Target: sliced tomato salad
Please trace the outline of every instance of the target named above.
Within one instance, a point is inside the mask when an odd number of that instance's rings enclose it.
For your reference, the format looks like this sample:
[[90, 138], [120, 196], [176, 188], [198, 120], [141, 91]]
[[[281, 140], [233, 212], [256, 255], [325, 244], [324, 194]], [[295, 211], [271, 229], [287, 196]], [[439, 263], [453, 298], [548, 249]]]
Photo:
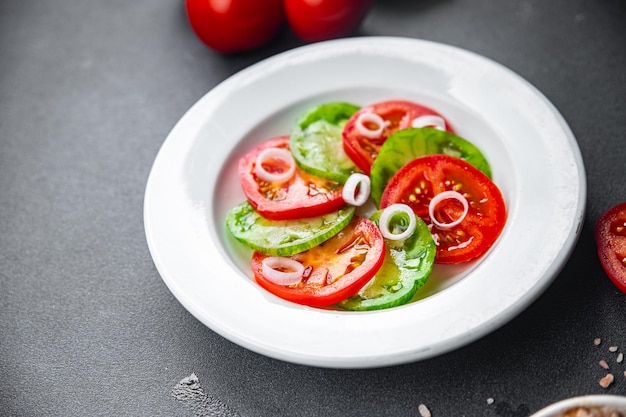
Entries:
[[[415, 213], [429, 225], [437, 247], [436, 263], [451, 264], [470, 261], [483, 255], [494, 243], [503, 229], [507, 217], [504, 199], [499, 189], [486, 175], [467, 162], [459, 158], [447, 155], [428, 155], [411, 160], [392, 177], [382, 195], [380, 206], [383, 208], [395, 203], [401, 203], [409, 205]], [[447, 198], [437, 198], [440, 194]], [[441, 202], [434, 201], [435, 197]]]
[[[429, 117], [434, 116], [442, 121], [444, 130], [452, 132], [452, 128], [442, 115], [430, 108], [410, 101], [402, 100], [388, 100], [364, 107], [351, 116], [345, 126], [343, 133], [343, 144], [345, 152], [362, 171], [369, 175], [373, 163], [382, 145], [391, 134], [399, 130], [413, 127], [414, 121], [425, 116]], [[428, 122], [419, 127], [432, 126]]]
[[263, 273], [263, 261], [268, 256], [256, 251], [252, 257], [252, 269], [256, 280], [262, 287], [281, 298], [301, 304], [318, 307], [328, 306], [339, 302], [353, 295], [371, 279], [382, 265], [385, 251], [385, 244], [379, 229], [372, 221], [356, 216], [342, 231], [323, 243], [308, 250], [289, 257], [302, 264], [305, 269], [301, 279], [297, 284], [287, 285], [278, 284]]
[[[255, 166], [260, 153], [268, 148], [275, 148], [289, 150], [289, 136], [280, 136], [263, 143], [240, 159], [239, 166], [239, 174], [243, 190], [248, 200], [260, 215], [268, 219], [277, 220], [282, 220], [312, 217], [333, 212], [339, 209], [345, 205], [342, 195], [342, 187], [338, 182], [321, 178], [305, 172], [296, 166], [294, 176], [284, 182], [268, 181], [260, 178], [255, 172]], [[284, 162], [277, 159], [270, 158], [263, 163], [266, 170], [272, 172], [283, 172], [286, 168]]]
[[600, 216], [597, 221], [595, 227], [595, 237], [599, 258], [602, 266], [608, 276], [618, 289], [626, 294], [626, 201], [609, 209]]
[[[289, 136], [278, 136], [263, 143], [247, 153], [239, 161], [239, 177], [246, 199], [227, 213], [225, 224], [230, 235], [251, 249], [251, 266], [255, 281], [264, 289], [283, 299], [304, 305], [356, 311], [390, 308], [410, 302], [428, 279], [436, 263], [455, 264], [474, 260], [482, 256], [492, 247], [504, 228], [507, 212], [502, 194], [490, 178], [491, 169], [482, 152], [470, 142], [454, 134], [447, 120], [434, 110], [410, 101], [389, 100], [361, 108], [347, 102], [330, 102], [310, 109], [296, 120]], [[603, 242], [618, 240], [606, 238], [608, 232], [602, 232]], [[369, 220], [363, 214], [373, 212]]]

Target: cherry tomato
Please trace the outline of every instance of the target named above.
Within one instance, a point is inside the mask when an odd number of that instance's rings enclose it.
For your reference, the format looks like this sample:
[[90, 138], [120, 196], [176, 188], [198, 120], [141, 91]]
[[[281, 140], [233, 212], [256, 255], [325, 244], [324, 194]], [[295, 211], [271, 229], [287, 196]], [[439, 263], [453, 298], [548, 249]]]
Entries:
[[[436, 263], [450, 264], [464, 262], [480, 257], [493, 245], [503, 229], [506, 219], [506, 209], [503, 197], [499, 189], [487, 176], [467, 162], [459, 158], [446, 155], [428, 155], [414, 159], [408, 163], [393, 176], [385, 189], [381, 198], [381, 209], [397, 202], [409, 205], [417, 215], [431, 228], [431, 232], [437, 245]], [[462, 218], [463, 206], [455, 199], [445, 199], [434, 212], [438, 222], [445, 225], [452, 224], [459, 219], [463, 219], [458, 225], [448, 228], [438, 227], [430, 216], [429, 206], [432, 198], [445, 191], [455, 191], [464, 196], [468, 204], [466, 217]]]
[[626, 293], [626, 201], [613, 207], [608, 210], [599, 217], [595, 226], [595, 237], [598, 251], [598, 255], [603, 268], [611, 280], [622, 292]]
[[266, 148], [276, 148], [289, 149], [289, 136], [279, 136], [262, 144], [242, 157], [239, 162], [239, 175], [243, 190], [248, 200], [261, 216], [273, 220], [284, 220], [314, 217], [329, 213], [338, 210], [345, 205], [342, 195], [342, 185], [334, 181], [320, 178], [305, 172], [298, 168], [291, 179], [283, 183], [269, 182], [258, 178], [254, 172], [254, 168], [258, 154]]
[[[409, 101], [399, 100], [390, 100], [364, 107], [350, 117], [344, 128], [343, 135], [343, 146], [346, 153], [363, 172], [369, 175], [373, 162], [379, 152], [382, 145], [391, 134], [399, 130], [411, 127], [412, 122], [416, 117], [431, 115], [443, 118], [439, 113], [432, 109]], [[357, 122], [362, 115], [370, 113], [380, 116], [386, 125], [379, 138], [370, 138], [363, 135], [357, 127]], [[448, 122], [444, 119], [446, 130], [452, 132]]]
[[331, 305], [339, 302], [357, 293], [376, 273], [380, 268], [384, 260], [385, 246], [384, 240], [377, 226], [372, 221], [356, 216], [349, 225], [336, 235], [323, 243], [304, 252], [291, 256], [291, 258], [301, 263], [305, 268], [302, 281], [297, 284], [288, 286], [275, 283], [265, 277], [262, 271], [262, 261], [267, 256], [255, 251], [252, 258], [252, 268], [256, 281], [268, 291], [284, 299], [301, 304], [318, 307]]
[[252, 49], [263, 45], [270, 41], [278, 32], [284, 20], [283, 0], [186, 0], [186, 11], [189, 23], [199, 39], [209, 47], [221, 53], [232, 53]]
[[285, 0], [285, 12], [290, 26], [298, 37], [307, 42], [315, 42], [350, 35], [360, 24], [373, 4], [373, 0]]

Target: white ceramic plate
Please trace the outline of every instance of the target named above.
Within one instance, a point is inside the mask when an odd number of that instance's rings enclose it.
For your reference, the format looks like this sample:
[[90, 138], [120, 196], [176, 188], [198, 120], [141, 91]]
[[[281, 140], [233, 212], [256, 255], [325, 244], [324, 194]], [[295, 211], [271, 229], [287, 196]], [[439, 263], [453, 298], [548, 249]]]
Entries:
[[[413, 39], [372, 37], [337, 40], [301, 47], [262, 61], [232, 76], [204, 96], [176, 124], [158, 154], [147, 183], [144, 212], [147, 240], [155, 265], [167, 286], [187, 310], [211, 329], [239, 345], [268, 356], [301, 364], [338, 368], [377, 367], [420, 360], [458, 348], [494, 330], [515, 316], [543, 291], [567, 261], [582, 225], [586, 191], [585, 173], [577, 143], [563, 118], [545, 97], [522, 78], [491, 60], [455, 47]], [[283, 301], [256, 286], [249, 268], [251, 252], [233, 240], [223, 226], [227, 210], [245, 199], [238, 182], [236, 167], [238, 158], [257, 144], [276, 135], [288, 134], [297, 115], [315, 105], [330, 101], [347, 101], [362, 105], [393, 98], [414, 100], [436, 109], [449, 119], [458, 134], [480, 147], [492, 166], [493, 178], [502, 191], [508, 206], [508, 221], [498, 242], [480, 262], [458, 268], [438, 268], [415, 303], [384, 311], [357, 313], [309, 308]]]
[[561, 417], [564, 413], [580, 407], [588, 408], [594, 410], [601, 410], [606, 412], [613, 411], [626, 414], [626, 397], [613, 395], [589, 395], [587, 396], [582, 396], [565, 399], [550, 405], [534, 413], [531, 417]]

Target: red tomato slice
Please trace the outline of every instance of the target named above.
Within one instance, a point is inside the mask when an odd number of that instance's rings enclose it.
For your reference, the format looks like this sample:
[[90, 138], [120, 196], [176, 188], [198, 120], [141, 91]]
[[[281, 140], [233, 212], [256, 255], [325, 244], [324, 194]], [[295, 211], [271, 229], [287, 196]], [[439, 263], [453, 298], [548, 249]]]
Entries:
[[[346, 153], [359, 168], [365, 173], [369, 175], [372, 164], [379, 152], [380, 148], [387, 138], [393, 133], [398, 130], [411, 127], [411, 124], [414, 119], [421, 116], [431, 115], [443, 118], [439, 113], [432, 109], [413, 102], [400, 100], [391, 100], [378, 103], [362, 108], [349, 119], [344, 128], [343, 135], [343, 146]], [[384, 129], [380, 138], [374, 139], [369, 138], [360, 133], [356, 126], [357, 119], [364, 113], [374, 113], [381, 117], [388, 124]], [[448, 122], [444, 119], [447, 131], [453, 132]]]
[[355, 217], [349, 225], [336, 235], [320, 245], [298, 254], [290, 256], [305, 266], [304, 279], [299, 283], [291, 286], [279, 285], [267, 279], [262, 273], [262, 260], [268, 256], [255, 251], [252, 258], [252, 268], [256, 281], [264, 288], [270, 292], [282, 298], [297, 303], [317, 307], [328, 306], [339, 302], [357, 293], [376, 273], [380, 268], [383, 262], [385, 251], [384, 240], [376, 224], [365, 218]]
[[626, 293], [626, 201], [613, 207], [608, 210], [599, 217], [595, 226], [595, 237], [598, 251], [598, 255], [603, 268], [611, 280], [622, 292]]
[[[436, 263], [450, 264], [468, 261], [482, 256], [494, 243], [503, 229], [506, 219], [506, 207], [502, 194], [495, 184], [484, 174], [465, 161], [448, 155], [428, 155], [415, 159], [407, 164], [394, 175], [383, 192], [380, 207], [383, 208], [395, 203], [408, 204], [418, 216], [428, 224], [437, 245]], [[429, 213], [429, 205], [432, 198], [438, 194], [449, 190], [456, 191], [464, 196], [468, 202], [468, 211], [466, 216], [457, 226], [443, 229], [434, 224]], [[463, 210], [461, 204], [451, 198], [440, 205], [435, 215], [440, 223], [451, 223], [460, 218]]]
[[295, 174], [292, 179], [284, 183], [267, 182], [258, 178], [254, 173], [254, 168], [258, 154], [264, 149], [273, 147], [289, 149], [289, 136], [280, 136], [272, 139], [262, 144], [241, 158], [239, 162], [239, 175], [243, 190], [247, 198], [260, 215], [271, 220], [284, 220], [313, 217], [336, 211], [345, 205], [342, 195], [342, 185], [336, 182], [311, 175], [297, 168]]

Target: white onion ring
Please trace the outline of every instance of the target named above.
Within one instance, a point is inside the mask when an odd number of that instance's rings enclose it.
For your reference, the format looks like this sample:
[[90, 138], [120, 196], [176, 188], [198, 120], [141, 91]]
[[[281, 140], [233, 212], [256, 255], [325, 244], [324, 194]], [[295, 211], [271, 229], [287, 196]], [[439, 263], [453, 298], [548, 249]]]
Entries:
[[355, 206], [361, 206], [368, 200], [370, 193], [371, 185], [370, 178], [366, 175], [359, 173], [352, 173], [343, 187], [342, 196], [346, 203]]
[[416, 118], [412, 120], [411, 126], [415, 128], [432, 127], [438, 130], [445, 131], [445, 123], [444, 119], [438, 116], [432, 115], [425, 115]]
[[[291, 258], [275, 256], [264, 258], [262, 262], [262, 273], [265, 278], [279, 285], [293, 285], [299, 283], [302, 279], [304, 271], [304, 266], [299, 262]], [[291, 272], [280, 271], [276, 268], [280, 268], [290, 270]]]
[[[355, 127], [358, 132], [362, 135], [368, 138], [372, 139], [376, 139], [381, 137], [386, 126], [388, 126], [391, 122], [385, 121], [380, 115], [370, 112], [364, 112], [359, 115], [355, 123]], [[367, 128], [364, 123], [372, 123], [378, 126], [378, 128], [374, 130]]]
[[[265, 181], [281, 183], [285, 182], [292, 178], [295, 173], [296, 165], [294, 158], [289, 150], [282, 148], [266, 148], [259, 153], [255, 163], [254, 172], [257, 177]], [[270, 159], [278, 159], [288, 164], [288, 168], [286, 170], [280, 173], [272, 173], [268, 171], [263, 167], [263, 164]]]
[[[379, 226], [382, 236], [389, 240], [402, 240], [406, 239], [412, 235], [417, 227], [417, 223], [415, 215], [412, 209], [407, 204], [396, 203], [398, 204], [393, 204], [385, 208], [382, 213], [379, 220]], [[397, 234], [392, 233], [389, 227], [389, 222], [397, 214], [403, 214], [407, 215], [409, 219], [409, 224], [404, 232]]]
[[[461, 194], [455, 191], [445, 191], [438, 194], [432, 198], [429, 204], [429, 213], [431, 220], [435, 225], [441, 229], [448, 229], [454, 227], [459, 224], [463, 221], [467, 214], [469, 209], [469, 205], [467, 199]], [[442, 201], [447, 199], [454, 199], [458, 201], [462, 204], [464, 209], [463, 213], [459, 218], [454, 221], [450, 223], [442, 223], [437, 220], [434, 215], [435, 209]]]

